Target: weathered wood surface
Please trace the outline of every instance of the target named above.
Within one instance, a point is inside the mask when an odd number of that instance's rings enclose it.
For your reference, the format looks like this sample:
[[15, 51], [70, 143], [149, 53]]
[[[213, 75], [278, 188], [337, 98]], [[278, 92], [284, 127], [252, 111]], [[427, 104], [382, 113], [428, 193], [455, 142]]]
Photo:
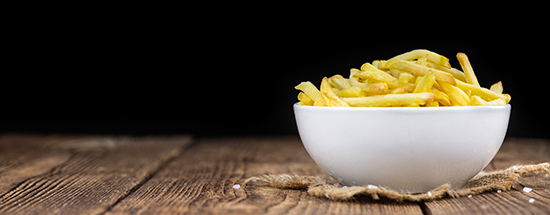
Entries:
[[189, 137], [136, 138], [128, 137], [100, 137], [4, 135], [0, 137], [0, 203], [0, 214], [101, 214], [125, 197], [140, 185], [146, 182], [159, 168], [179, 154], [191, 142]]
[[[279, 137], [256, 137], [206, 138], [191, 140], [190, 136], [157, 137], [61, 136], [17, 135], [0, 135], [0, 214], [550, 214], [550, 178], [543, 175], [529, 175], [521, 179], [514, 190], [500, 193], [490, 192], [470, 197], [450, 198], [422, 203], [378, 201], [366, 197], [346, 202], [338, 202], [312, 197], [303, 190], [282, 190], [251, 184], [244, 186], [243, 181], [248, 177], [266, 173], [328, 176], [312, 161], [297, 136]], [[516, 164], [538, 163], [550, 161], [550, 140], [508, 138], [487, 170], [500, 169]], [[523, 187], [533, 188], [529, 193], [522, 191]]]

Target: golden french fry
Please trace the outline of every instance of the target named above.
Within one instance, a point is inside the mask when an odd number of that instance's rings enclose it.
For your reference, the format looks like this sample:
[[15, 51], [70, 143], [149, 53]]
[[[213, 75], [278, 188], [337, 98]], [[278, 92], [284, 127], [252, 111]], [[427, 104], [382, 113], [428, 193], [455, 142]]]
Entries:
[[451, 103], [448, 96], [444, 93], [436, 89], [431, 89], [430, 91], [433, 95], [434, 93], [434, 100], [441, 104], [442, 105], [446, 106], [450, 106], [451, 104]]
[[327, 105], [324, 100], [321, 93], [311, 82], [307, 81], [305, 82], [301, 82], [299, 85], [295, 86], [295, 89], [300, 90], [306, 94], [306, 95], [314, 101], [314, 106], [316, 102], [318, 105], [323, 106]]
[[388, 90], [388, 85], [385, 83], [374, 83], [367, 86], [367, 87], [363, 89], [366, 94], [373, 95], [373, 94], [375, 95], [386, 94]]
[[466, 82], [466, 78], [465, 74], [461, 71], [455, 68], [448, 68], [431, 62], [427, 62], [426, 65], [427, 67], [432, 68], [446, 72], [451, 74], [455, 78], [461, 81]]
[[451, 67], [446, 58], [436, 53], [426, 50], [414, 50], [395, 57], [387, 61], [383, 60], [376, 60], [372, 63], [365, 63], [358, 69], [350, 69], [349, 79], [339, 75], [335, 75], [329, 78], [324, 77], [319, 90], [309, 81], [301, 83], [294, 88], [303, 91], [298, 94], [298, 104], [331, 107], [428, 107], [478, 105], [500, 105], [507, 104], [511, 99], [510, 94], [503, 94], [503, 87], [501, 82], [494, 83], [489, 89], [480, 87], [466, 55], [462, 53], [456, 54], [461, 66], [465, 72]]
[[349, 98], [342, 98], [343, 101], [347, 103], [351, 106], [358, 107], [388, 107], [398, 105], [409, 105], [414, 104], [423, 105], [427, 102], [433, 101], [434, 95], [430, 93], [408, 93], [406, 94], [394, 94], [371, 96], [367, 97]]
[[497, 94], [493, 92], [488, 89], [480, 87], [476, 87], [476, 86], [459, 81], [457, 81], [457, 87], [463, 90], [464, 91], [470, 90], [471, 91], [471, 95], [477, 95], [487, 101], [491, 101], [500, 98], [505, 98], [505, 96], [501, 94], [502, 95]]
[[471, 105], [476, 106], [480, 106], [487, 105], [487, 101], [486, 101], [482, 98], [481, 97], [476, 95], [472, 95], [471, 98]]
[[349, 79], [348, 79], [351, 86], [353, 86], [365, 89], [368, 85], [368, 83], [362, 82], [359, 81], [359, 78], [353, 76], [356, 76], [354, 75], [360, 73], [361, 71], [357, 69], [353, 68], [351, 69], [350, 70], [350, 74]]
[[490, 104], [488, 105], [503, 105], [507, 104], [505, 100], [506, 99], [500, 98], [498, 99], [496, 99], [492, 101], [487, 102]]
[[439, 104], [439, 102], [435, 101], [430, 101], [432, 102], [427, 102], [425, 105], [425, 107], [437, 107], [441, 106]]
[[328, 79], [329, 83], [333, 88], [337, 88], [341, 90], [346, 89], [350, 87], [351, 87], [350, 81], [346, 79], [340, 75], [334, 75]]
[[409, 73], [403, 72], [404, 73], [399, 73], [398, 77], [398, 81], [400, 85], [404, 85], [408, 83], [414, 83], [415, 81], [415, 76]]
[[460, 88], [456, 87], [444, 82], [439, 82], [441, 89], [449, 98], [451, 102], [451, 105], [456, 106], [467, 106], [471, 102], [470, 99]]
[[504, 95], [504, 99], [507, 105], [510, 101], [511, 99], [511, 96], [508, 94], [502, 94], [503, 97]]
[[365, 96], [365, 94], [364, 90], [358, 87], [351, 87], [342, 90], [335, 94], [339, 97], [360, 97]]
[[428, 73], [431, 72], [435, 75], [436, 79], [436, 80], [448, 83], [454, 86], [456, 86], [455, 78], [449, 73], [444, 72], [436, 69], [418, 65], [412, 62], [398, 59], [392, 59], [387, 62], [386, 65], [389, 69], [395, 69], [410, 73], [419, 76], [424, 76]]
[[472, 102], [470, 103], [473, 105], [479, 106], [484, 105], [504, 105], [507, 103], [504, 98], [499, 98], [488, 102], [484, 100], [484, 99], [479, 96], [475, 95], [474, 94], [471, 98]]
[[466, 82], [469, 84], [471, 84], [477, 87], [480, 87], [480, 85], [475, 74], [467, 56], [466, 55], [466, 54], [458, 52], [456, 56], [463, 70], [466, 77]]
[[314, 106], [324, 106], [323, 103], [322, 103], [318, 101], [314, 101], [313, 107]]
[[326, 95], [327, 94], [322, 94], [322, 96], [325, 106], [329, 107], [333, 107], [335, 106]]
[[320, 89], [321, 94], [322, 94], [326, 104], [331, 104], [337, 107], [349, 107], [349, 105], [341, 100], [333, 91], [329, 83], [328, 82], [328, 78], [326, 77], [325, 76], [322, 80]]
[[369, 63], [365, 63], [361, 68], [361, 72], [355, 74], [354, 77], [371, 80], [375, 82], [382, 82], [388, 84], [389, 87], [394, 87], [398, 86], [398, 79], [387, 73], [373, 66]]
[[449, 61], [449, 59], [444, 56], [443, 56], [431, 51], [423, 49], [419, 49], [401, 54], [392, 58], [393, 59], [397, 59], [410, 61], [411, 60], [418, 59], [427, 55], [427, 60], [428, 60], [439, 65], [449, 68], [451, 67]]
[[490, 91], [491, 91], [497, 94], [502, 94], [503, 90], [503, 86], [500, 80], [499, 82], [498, 82], [494, 84], [490, 87]]
[[298, 103], [301, 105], [313, 105], [314, 101], [305, 94], [306, 93], [301, 92], [298, 94], [298, 98], [300, 102]]
[[429, 72], [431, 73], [426, 74], [417, 84], [415, 89], [414, 89], [413, 93], [428, 92], [429, 92], [432, 87], [436, 81], [435, 76], [433, 73]]
[[428, 58], [428, 54], [427, 54], [423, 56], [416, 61], [416, 64], [423, 66], [427, 66], [426, 65]]
[[408, 89], [407, 91], [406, 87], [399, 87], [397, 88], [396, 88], [390, 91], [390, 94], [403, 94], [408, 93]]

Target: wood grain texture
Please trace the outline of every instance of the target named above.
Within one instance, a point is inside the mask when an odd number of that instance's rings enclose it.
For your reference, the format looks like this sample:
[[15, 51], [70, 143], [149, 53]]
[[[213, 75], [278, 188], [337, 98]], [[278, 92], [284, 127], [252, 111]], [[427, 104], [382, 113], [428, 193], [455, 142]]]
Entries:
[[[428, 214], [550, 214], [550, 177], [545, 177], [545, 173], [540, 175], [524, 175], [518, 182], [515, 189], [505, 192], [492, 192], [476, 195], [469, 197], [449, 198], [431, 202], [422, 203], [425, 209]], [[507, 138], [498, 153], [485, 170], [488, 171], [507, 168], [513, 165], [520, 164], [534, 164], [550, 161], [550, 141], [538, 139], [527, 139]], [[524, 192], [522, 188], [525, 186], [534, 189], [530, 192]], [[530, 198], [535, 201], [530, 203]]]
[[[9, 136], [2, 138], [2, 145], [29, 159], [24, 159], [17, 162], [20, 166], [28, 166], [19, 171], [27, 170], [27, 179], [17, 182], [23, 178], [22, 174], [10, 175], [3, 174], [3, 179], [0, 183], [4, 189], [12, 187], [0, 196], [0, 214], [101, 214], [118, 201], [130, 193], [132, 189], [145, 181], [162, 165], [179, 154], [184, 146], [190, 143], [190, 137], [170, 137], [158, 138], [146, 137], [142, 138], [122, 137], [71, 137], [61, 138], [54, 136], [37, 136], [15, 137]], [[46, 154], [53, 151], [57, 152], [58, 159], [54, 159], [48, 156], [38, 154]], [[44, 161], [40, 163], [37, 159]]]
[[[330, 177], [317, 166], [306, 152], [297, 136], [275, 137], [253, 137], [207, 138], [192, 141], [189, 136], [158, 137], [131, 137], [60, 135], [10, 135], [0, 135], [0, 214], [550, 214], [550, 178], [543, 175], [525, 175], [511, 192], [488, 192], [470, 197], [450, 198], [420, 203], [398, 203], [382, 200], [373, 200], [368, 197], [360, 197], [352, 201], [339, 202], [309, 196], [305, 190], [275, 189], [254, 182], [244, 185], [244, 179], [266, 173], [282, 174], [313, 175], [325, 177], [328, 182]], [[550, 140], [508, 138], [486, 170], [502, 169], [515, 164], [527, 164], [548, 162], [550, 157]], [[532, 188], [530, 192], [523, 191], [524, 187]]]
[[[321, 175], [325, 174], [311, 159], [297, 137], [281, 137], [277, 138], [244, 138], [222, 139], [204, 139], [185, 152], [180, 155], [137, 190], [111, 209], [107, 214], [422, 214], [421, 208], [417, 204], [411, 203], [396, 203], [361, 199], [345, 202], [336, 202], [309, 196], [304, 190], [283, 190], [261, 186], [250, 185], [245, 186], [242, 181], [251, 176], [267, 173], [273, 173], [277, 174], [286, 173], [302, 175]], [[238, 184], [240, 188], [234, 190], [233, 186]]]

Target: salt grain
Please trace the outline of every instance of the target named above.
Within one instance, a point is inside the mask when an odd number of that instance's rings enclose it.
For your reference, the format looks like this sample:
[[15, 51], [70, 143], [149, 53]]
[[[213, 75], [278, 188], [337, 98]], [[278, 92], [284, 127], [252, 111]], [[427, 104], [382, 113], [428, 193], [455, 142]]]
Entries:
[[520, 169], [516, 166], [513, 166], [514, 171], [515, 170], [516, 170]]
[[547, 172], [545, 175], [545, 177], [550, 177], [550, 176]]
[[530, 198], [529, 201], [529, 203], [534, 203], [535, 199], [534, 198]]
[[532, 191], [532, 188], [526, 187], [524, 187], [523, 190], [524, 192], [528, 193]]
[[468, 195], [468, 198], [471, 198], [472, 196], [473, 195]]
[[346, 186], [341, 187], [344, 189], [345, 189], [348, 187]]
[[428, 196], [430, 196], [431, 198], [432, 194], [431, 192], [427, 192]]
[[241, 186], [239, 184], [235, 184], [233, 187], [233, 189], [239, 189]]
[[374, 185], [368, 185], [367, 188], [372, 189], [378, 189], [378, 187]]
[[497, 190], [497, 193], [501, 193], [502, 191], [501, 190]]

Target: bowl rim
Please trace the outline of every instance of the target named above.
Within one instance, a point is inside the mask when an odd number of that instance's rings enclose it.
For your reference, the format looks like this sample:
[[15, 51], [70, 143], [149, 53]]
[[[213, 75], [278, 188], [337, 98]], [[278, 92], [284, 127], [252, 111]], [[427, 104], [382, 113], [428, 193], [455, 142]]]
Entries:
[[315, 110], [320, 110], [343, 111], [405, 111], [403, 110], [410, 111], [419, 111], [417, 112], [426, 111], [432, 111], [436, 110], [449, 111], [462, 111], [485, 110], [495, 110], [506, 109], [511, 108], [511, 104], [499, 105], [474, 106], [453, 106], [431, 107], [335, 107], [317, 106], [301, 105], [297, 102], [293, 104], [293, 108], [299, 108]]

